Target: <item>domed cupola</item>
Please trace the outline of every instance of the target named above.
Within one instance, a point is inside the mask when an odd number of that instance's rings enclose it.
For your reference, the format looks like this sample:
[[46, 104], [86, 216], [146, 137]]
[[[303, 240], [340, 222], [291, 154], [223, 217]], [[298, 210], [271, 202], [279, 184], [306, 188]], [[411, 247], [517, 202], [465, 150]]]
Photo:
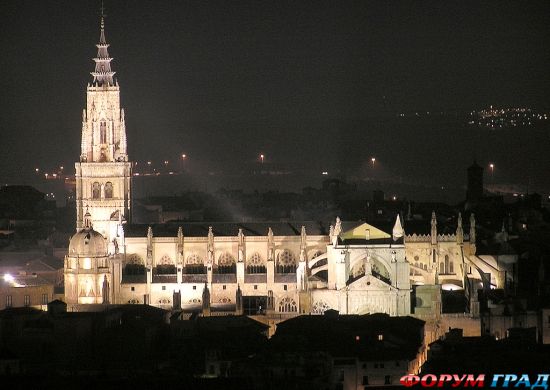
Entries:
[[72, 237], [69, 244], [69, 256], [104, 257], [108, 255], [107, 246], [105, 239], [100, 233], [90, 228], [84, 228]]
[[86, 227], [72, 237], [69, 244], [69, 256], [103, 257], [108, 256], [108, 250], [105, 238], [98, 232], [93, 229], [90, 222], [91, 220], [91, 214], [87, 211], [84, 217]]

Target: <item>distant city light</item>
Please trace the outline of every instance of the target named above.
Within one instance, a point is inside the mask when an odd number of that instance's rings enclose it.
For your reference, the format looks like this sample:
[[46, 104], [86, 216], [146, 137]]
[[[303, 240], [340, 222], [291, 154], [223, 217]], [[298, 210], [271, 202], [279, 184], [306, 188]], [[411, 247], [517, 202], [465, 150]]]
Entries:
[[327, 171], [323, 171], [322, 174], [323, 175], [328, 175], [328, 172]]

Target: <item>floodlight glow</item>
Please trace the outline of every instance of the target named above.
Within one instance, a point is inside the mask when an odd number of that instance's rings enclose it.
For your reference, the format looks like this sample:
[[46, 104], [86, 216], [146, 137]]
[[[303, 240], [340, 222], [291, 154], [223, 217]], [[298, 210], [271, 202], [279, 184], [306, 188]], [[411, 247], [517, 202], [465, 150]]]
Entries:
[[4, 274], [4, 281], [9, 282], [13, 282], [14, 280], [13, 276], [10, 274]]

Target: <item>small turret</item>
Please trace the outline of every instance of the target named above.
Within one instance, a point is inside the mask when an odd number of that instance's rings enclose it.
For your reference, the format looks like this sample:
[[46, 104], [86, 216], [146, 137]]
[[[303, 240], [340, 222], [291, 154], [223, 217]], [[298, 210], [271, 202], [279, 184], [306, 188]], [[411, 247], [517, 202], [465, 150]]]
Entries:
[[404, 230], [401, 223], [400, 216], [401, 215], [397, 214], [395, 223], [394, 224], [392, 231], [392, 235], [393, 241], [396, 241], [401, 238], [404, 237]]
[[436, 245], [437, 243], [437, 222], [436, 215], [435, 211], [432, 211], [431, 222], [431, 241], [432, 245]]

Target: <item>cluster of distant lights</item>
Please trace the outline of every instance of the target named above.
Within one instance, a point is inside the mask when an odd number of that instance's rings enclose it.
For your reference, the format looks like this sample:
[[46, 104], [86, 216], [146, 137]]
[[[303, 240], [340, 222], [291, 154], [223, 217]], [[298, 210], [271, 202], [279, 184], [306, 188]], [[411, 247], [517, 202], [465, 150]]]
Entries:
[[473, 111], [469, 114], [472, 118], [468, 123], [471, 125], [475, 125], [492, 129], [497, 128], [524, 126], [533, 126], [535, 123], [548, 120], [548, 115], [545, 113], [540, 113], [528, 108], [495, 108], [491, 105], [489, 108], [479, 111]]
[[[163, 160], [161, 166], [165, 169], [161, 170], [156, 168], [151, 160], [149, 160], [143, 163], [135, 162], [133, 167], [143, 166], [147, 166], [147, 171], [138, 172], [134, 170], [133, 176], [159, 176], [164, 174], [173, 175], [177, 175], [182, 172], [172, 170], [166, 171], [170, 166], [170, 160]], [[50, 173], [46, 172], [43, 173], [44, 179], [51, 180], [61, 179], [68, 180], [70, 176], [64, 175], [64, 166], [60, 166], [57, 172]], [[263, 165], [266, 160], [266, 156], [263, 152], [258, 155], [258, 161]], [[181, 155], [181, 161], [183, 167], [188, 157], [185, 153]], [[374, 169], [376, 162], [376, 157], [370, 157], [370, 163]], [[329, 171], [322, 171], [320, 175], [329, 176]], [[35, 168], [35, 174], [41, 174], [40, 168]], [[55, 194], [51, 193], [46, 195], [48, 197], [55, 198]]]

